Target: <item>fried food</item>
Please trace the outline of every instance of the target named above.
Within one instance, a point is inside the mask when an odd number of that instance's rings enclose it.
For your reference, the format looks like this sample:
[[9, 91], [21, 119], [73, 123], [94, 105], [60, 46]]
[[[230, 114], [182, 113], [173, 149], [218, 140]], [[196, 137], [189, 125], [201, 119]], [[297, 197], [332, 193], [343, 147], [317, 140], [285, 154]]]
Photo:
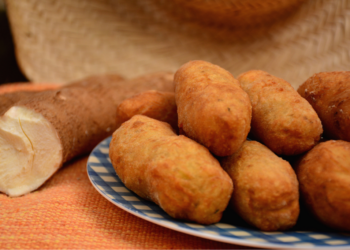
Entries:
[[300, 186], [300, 190], [302, 199], [306, 204], [312, 213], [323, 223], [335, 229], [350, 231], [350, 146], [349, 142], [339, 140], [337, 141], [332, 140], [320, 143], [311, 150], [304, 156], [296, 167], [296, 171]]
[[249, 136], [261, 142], [277, 154], [286, 155], [297, 155], [309, 150], [318, 142], [323, 131], [321, 122], [316, 113], [308, 102], [299, 95], [288, 82], [265, 72], [260, 70], [251, 70], [240, 75], [238, 79], [242, 87], [248, 94], [251, 100], [253, 113], [252, 117], [251, 132]]
[[124, 122], [128, 120], [135, 115], [144, 115], [151, 118], [169, 123], [174, 129], [174, 130], [178, 131], [177, 107], [176, 105], [174, 93], [170, 92], [163, 92], [154, 90], [150, 90], [136, 95], [125, 100], [118, 106], [117, 111], [117, 121], [118, 127]]
[[201, 61], [190, 61], [182, 66], [175, 74], [174, 78], [176, 103], [178, 108], [178, 125], [181, 133], [191, 138], [205, 146], [213, 153], [218, 156], [225, 156], [230, 155], [236, 151], [246, 139], [250, 129], [251, 115], [251, 105], [248, 95], [241, 88], [238, 81], [227, 71], [217, 66], [207, 62]]
[[299, 199], [298, 182], [294, 171], [288, 162], [276, 156], [273, 152], [263, 145], [255, 141], [245, 141], [241, 148], [233, 155], [225, 157], [220, 160], [222, 166], [232, 179], [234, 184], [234, 190], [229, 205], [232, 208], [246, 221], [250, 224], [262, 230], [267, 231], [284, 230], [294, 226], [299, 215]]
[[350, 71], [341, 71], [339, 72], [324, 72], [315, 74], [299, 87], [298, 90], [299, 94], [305, 98], [310, 103], [317, 113], [321, 120], [324, 128], [324, 136], [330, 139], [338, 139], [350, 141], [350, 128], [349, 130], [350, 122]]
[[232, 180], [222, 168], [218, 162], [205, 147], [182, 135], [176, 135], [169, 124], [140, 115], [135, 115], [114, 132], [110, 146], [110, 159], [118, 175], [127, 187], [141, 197], [152, 201], [159, 205], [164, 211], [174, 218], [191, 221], [203, 224], [209, 224], [218, 222], [229, 201], [233, 188]]

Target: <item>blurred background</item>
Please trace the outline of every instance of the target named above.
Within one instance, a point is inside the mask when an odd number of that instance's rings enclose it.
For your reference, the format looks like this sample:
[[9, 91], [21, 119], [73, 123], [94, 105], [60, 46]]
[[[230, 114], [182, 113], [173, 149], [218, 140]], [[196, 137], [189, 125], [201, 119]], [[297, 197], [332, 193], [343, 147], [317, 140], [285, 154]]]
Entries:
[[14, 45], [7, 16], [5, 7], [4, 0], [0, 0], [0, 70], [0, 84], [14, 82], [20, 82], [27, 81], [24, 75], [22, 74], [16, 61]]
[[191, 60], [204, 60], [220, 66], [236, 76], [251, 69], [259, 69], [286, 80], [295, 88], [299, 86], [312, 75], [318, 72], [349, 70], [350, 64], [350, 0], [204, 0], [174, 0], [170, 1], [156, 0], [0, 0], [0, 62], [1, 66], [0, 83], [23, 81], [27, 79], [36, 84], [49, 83], [58, 83], [65, 84], [90, 75], [103, 74], [118, 74], [127, 79], [158, 71], [175, 72], [180, 66]]

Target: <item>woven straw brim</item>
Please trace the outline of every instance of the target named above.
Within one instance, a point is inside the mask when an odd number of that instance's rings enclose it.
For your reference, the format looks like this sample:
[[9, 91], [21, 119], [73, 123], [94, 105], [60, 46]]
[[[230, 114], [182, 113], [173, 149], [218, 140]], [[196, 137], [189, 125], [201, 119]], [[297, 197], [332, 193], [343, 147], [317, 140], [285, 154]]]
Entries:
[[[314, 73], [325, 71], [348, 70], [350, 65], [349, 49], [350, 41], [350, 0], [310, 0], [303, 2], [300, 8], [293, 9], [286, 18], [276, 23], [267, 29], [251, 27], [249, 39], [243, 39], [245, 30], [248, 34], [250, 29], [242, 30], [200, 26], [193, 22], [183, 22], [170, 14], [153, 0], [69, 0], [51, 1], [29, 0], [11, 0], [6, 2], [15, 43], [18, 61], [23, 72], [30, 80], [38, 82], [67, 82], [93, 74], [114, 73], [129, 78], [156, 71], [175, 71], [185, 62], [198, 59], [205, 60], [218, 65], [228, 70], [236, 77], [242, 72], [253, 69], [260, 69], [287, 80], [296, 88]], [[257, 36], [251, 34], [256, 31]], [[217, 28], [217, 33], [213, 32]]]

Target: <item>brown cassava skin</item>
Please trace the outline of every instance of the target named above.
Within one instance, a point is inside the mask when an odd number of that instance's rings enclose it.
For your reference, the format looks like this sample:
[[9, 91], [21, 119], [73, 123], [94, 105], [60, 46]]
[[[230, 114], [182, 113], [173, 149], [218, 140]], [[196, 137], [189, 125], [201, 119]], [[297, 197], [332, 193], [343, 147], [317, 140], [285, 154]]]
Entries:
[[23, 91], [19, 91], [17, 92], [1, 94], [0, 97], [0, 116], [4, 114], [7, 110], [19, 101], [32, 96], [35, 96], [36, 92], [37, 93], [39, 92]]
[[156, 89], [164, 91], [170, 91], [173, 89], [172, 80], [172, 75], [168, 73], [156, 73], [129, 80], [125, 80], [117, 75], [94, 76], [77, 81], [56, 90], [50, 90], [36, 93], [24, 98], [12, 105], [25, 107], [39, 113], [52, 124], [56, 131], [63, 147], [63, 163], [75, 157], [89, 152], [101, 141], [112, 134], [117, 128], [115, 116], [118, 105], [126, 98], [149, 89]]
[[248, 95], [241, 88], [238, 81], [227, 71], [220, 67], [204, 61], [190, 61], [182, 66], [175, 74], [174, 78], [176, 103], [178, 108], [178, 124], [180, 133], [185, 135], [195, 140], [208, 148], [213, 153], [218, 156], [225, 156], [230, 155], [236, 151], [246, 139], [250, 129], [251, 115], [251, 104]]
[[342, 140], [336, 141], [332, 140], [318, 144], [304, 156], [296, 167], [296, 171], [299, 182], [301, 195], [302, 199], [306, 204], [312, 213], [323, 223], [335, 229], [350, 231], [350, 147], [350, 143]]
[[323, 131], [321, 122], [316, 113], [308, 102], [297, 93], [289, 83], [282, 79], [260, 70], [251, 70], [240, 75], [238, 78], [242, 87], [249, 95], [252, 104], [253, 110], [250, 136], [255, 139], [261, 142], [277, 154], [286, 155], [297, 155], [309, 150], [318, 142]]
[[350, 141], [350, 128], [349, 130], [350, 122], [350, 71], [340, 71], [338, 72], [324, 72], [315, 74], [303, 83], [298, 89], [299, 94], [305, 98], [313, 107], [322, 121], [325, 136], [330, 139], [338, 139]]
[[294, 171], [288, 162], [276, 156], [273, 152], [263, 145], [255, 141], [245, 141], [241, 148], [233, 155], [225, 157], [220, 160], [222, 166], [232, 179], [234, 184], [234, 189], [229, 206], [235, 210], [242, 218], [250, 224], [264, 231], [268, 231], [285, 230], [294, 226], [299, 215], [299, 199], [298, 182]]
[[26, 98], [30, 98], [30, 96], [41, 91], [42, 91], [60, 88], [58, 84], [40, 84], [26, 83], [20, 84], [22, 83], [18, 83], [14, 84], [5, 84], [0, 86], [0, 116], [4, 114], [11, 106], [21, 100]]
[[207, 148], [182, 135], [176, 135], [169, 124], [141, 115], [135, 115], [114, 132], [110, 145], [109, 155], [114, 168], [126, 187], [130, 189], [141, 197], [152, 201], [159, 205], [164, 211], [174, 218], [188, 221], [192, 221], [202, 224], [209, 224], [218, 222], [222, 218], [222, 213], [228, 204], [233, 188], [232, 180], [221, 167], [219, 163], [210, 153]]
[[117, 121], [118, 127], [124, 122], [128, 120], [132, 117], [137, 114], [146, 116], [151, 118], [169, 123], [173, 127], [175, 131], [178, 131], [178, 127], [177, 108], [175, 100], [175, 96], [173, 92], [163, 92], [154, 90], [150, 90], [136, 95], [132, 97], [126, 99], [118, 106], [117, 111]]

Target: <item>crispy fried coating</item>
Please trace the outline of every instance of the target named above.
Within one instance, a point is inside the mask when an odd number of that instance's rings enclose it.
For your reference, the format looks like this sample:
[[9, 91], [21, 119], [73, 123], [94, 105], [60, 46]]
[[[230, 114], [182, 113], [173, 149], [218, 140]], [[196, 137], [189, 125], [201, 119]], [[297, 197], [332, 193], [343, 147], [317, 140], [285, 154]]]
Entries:
[[289, 83], [284, 80], [260, 70], [252, 70], [241, 74], [238, 78], [242, 87], [249, 95], [253, 109], [251, 132], [249, 136], [261, 142], [277, 154], [286, 155], [295, 155], [300, 154], [312, 148], [318, 142], [323, 131], [321, 122], [316, 113], [308, 102], [297, 93]]
[[299, 94], [305, 98], [313, 107], [322, 121], [325, 136], [330, 139], [338, 139], [350, 141], [350, 71], [341, 71], [337, 72], [324, 72], [315, 74], [303, 83], [298, 89]]
[[176, 103], [178, 108], [178, 124], [181, 133], [195, 140], [208, 148], [213, 153], [218, 156], [225, 156], [230, 155], [236, 151], [246, 139], [250, 129], [251, 115], [251, 105], [248, 95], [241, 88], [238, 81], [227, 71], [220, 67], [204, 61], [190, 61], [182, 66], [175, 74], [174, 78]]
[[225, 169], [232, 179], [234, 184], [234, 189], [229, 206], [235, 210], [242, 218], [250, 224], [262, 230], [267, 231], [284, 230], [292, 227], [296, 222], [299, 215], [299, 199], [298, 182], [294, 171], [288, 162], [278, 157], [270, 150], [259, 142], [253, 141], [245, 141], [241, 148], [235, 154], [221, 159], [221, 166]]
[[191, 221], [203, 224], [217, 223], [222, 217], [222, 213], [227, 206], [232, 193], [233, 187], [232, 181], [216, 160], [205, 147], [182, 135], [176, 136], [169, 124], [140, 115], [135, 115], [114, 132], [110, 146], [110, 158], [114, 168], [124, 184], [130, 189], [143, 198], [151, 200], [157, 204], [167, 213], [174, 218]]
[[165, 92], [153, 90], [143, 92], [134, 96], [124, 100], [117, 108], [117, 121], [118, 127], [124, 122], [128, 120], [132, 117], [137, 114], [146, 116], [151, 118], [169, 123], [177, 132], [178, 130], [177, 108], [175, 100], [175, 94], [171, 92]]
[[301, 195], [302, 199], [306, 204], [312, 213], [323, 223], [335, 229], [350, 231], [350, 143], [342, 140], [336, 141], [332, 140], [318, 144], [304, 156], [296, 167], [296, 171], [299, 182]]

